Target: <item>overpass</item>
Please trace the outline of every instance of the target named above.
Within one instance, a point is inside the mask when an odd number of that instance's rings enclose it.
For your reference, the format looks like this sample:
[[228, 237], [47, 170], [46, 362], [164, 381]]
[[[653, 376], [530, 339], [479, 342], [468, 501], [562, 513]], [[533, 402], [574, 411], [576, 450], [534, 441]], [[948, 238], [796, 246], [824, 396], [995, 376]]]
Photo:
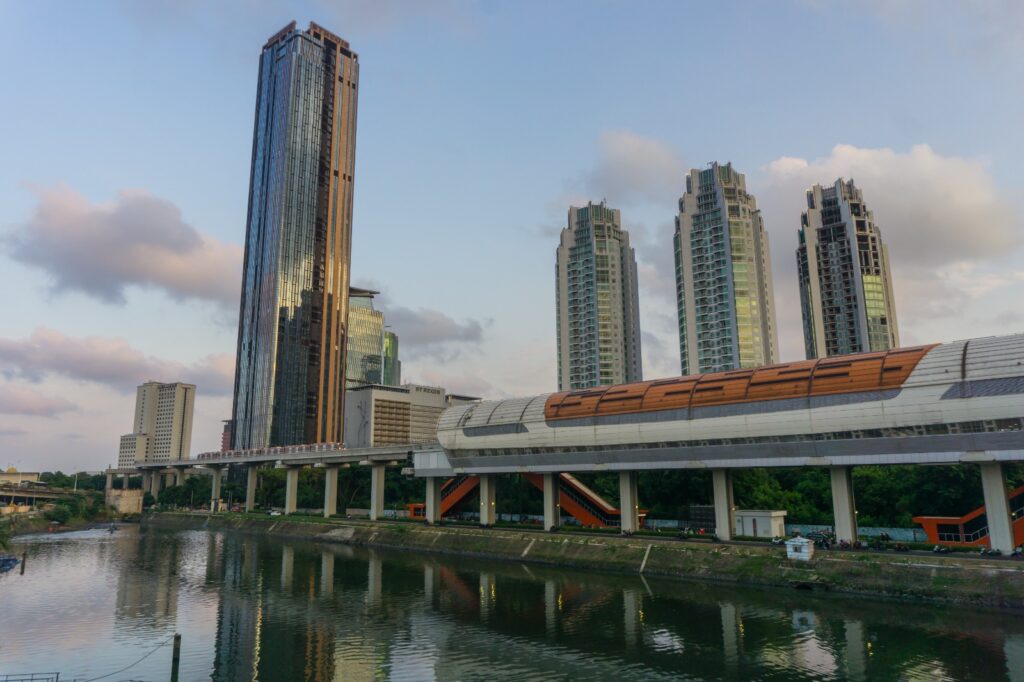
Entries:
[[[973, 463], [980, 466], [986, 510], [984, 534], [992, 547], [1007, 551], [1013, 548], [1012, 519], [1003, 465], [1024, 460], [1024, 333], [784, 364], [457, 406], [444, 411], [437, 426], [438, 443], [349, 450], [336, 443], [202, 454], [189, 462], [139, 465], [157, 493], [161, 473], [197, 465], [218, 474], [227, 466], [248, 466], [246, 509], [252, 509], [259, 466], [287, 468], [286, 513], [294, 513], [299, 468], [312, 465], [326, 469], [324, 514], [335, 514], [338, 466], [372, 466], [370, 519], [383, 516], [385, 467], [401, 465], [426, 483], [425, 521], [435, 524], [441, 520], [444, 481], [457, 476], [478, 477], [481, 525], [495, 524], [495, 474], [529, 474], [543, 490], [545, 528], [558, 526], [567, 472], [618, 472], [621, 532], [630, 533], [640, 528], [637, 475], [642, 470], [711, 469], [717, 536], [729, 540], [734, 527], [733, 472], [746, 467], [829, 467], [837, 539], [854, 541], [858, 534], [851, 468], [860, 465]], [[214, 476], [213, 499], [219, 499], [219, 475]]]

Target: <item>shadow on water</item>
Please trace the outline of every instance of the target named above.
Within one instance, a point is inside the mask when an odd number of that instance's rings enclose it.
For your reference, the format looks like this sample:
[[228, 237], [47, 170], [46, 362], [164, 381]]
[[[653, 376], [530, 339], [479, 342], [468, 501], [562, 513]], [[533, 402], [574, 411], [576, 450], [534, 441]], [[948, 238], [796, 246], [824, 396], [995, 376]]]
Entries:
[[164, 678], [170, 668], [170, 649], [160, 644], [175, 632], [183, 633], [182, 679], [249, 680], [473, 679], [914, 680], [1024, 680], [1024, 617], [954, 608], [838, 599], [794, 591], [771, 591], [588, 573], [551, 568], [397, 552], [384, 552], [220, 532], [133, 529], [110, 536], [79, 534], [21, 541], [32, 557], [32, 569], [17, 581], [0, 578], [0, 673], [61, 669], [61, 680], [101, 675], [130, 664], [151, 648], [156, 652], [120, 677]]

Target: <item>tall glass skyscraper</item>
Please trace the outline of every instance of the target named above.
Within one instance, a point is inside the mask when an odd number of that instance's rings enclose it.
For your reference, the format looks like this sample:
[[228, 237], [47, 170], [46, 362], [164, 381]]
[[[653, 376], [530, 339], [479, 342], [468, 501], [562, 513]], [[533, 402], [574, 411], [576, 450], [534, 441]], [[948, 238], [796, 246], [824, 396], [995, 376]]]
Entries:
[[394, 386], [400, 385], [400, 364], [398, 360], [398, 337], [392, 332], [387, 330], [383, 312], [373, 308], [373, 298], [378, 292], [351, 286], [349, 308], [349, 330], [346, 365], [346, 381], [348, 388], [369, 384], [380, 384]]
[[314, 23], [301, 31], [293, 21], [263, 45], [258, 79], [238, 341], [233, 413], [233, 448], [342, 441], [345, 386], [345, 366], [359, 59], [343, 39]]
[[629, 242], [629, 233], [621, 229], [620, 210], [608, 208], [603, 202], [580, 208], [570, 206], [567, 227], [561, 231], [561, 240], [556, 256], [557, 347], [558, 355], [559, 390], [572, 390], [637, 381], [642, 378], [638, 293], [635, 253]]
[[705, 170], [692, 169], [686, 179], [686, 192], [680, 199], [674, 240], [681, 365], [683, 374], [725, 371], [771, 364], [777, 361], [777, 339], [768, 238], [755, 198], [746, 191], [744, 175], [734, 170], [730, 164], [713, 163]]
[[797, 258], [806, 353], [808, 359], [889, 349], [900, 345], [887, 248], [871, 213], [864, 202], [862, 191], [856, 187], [853, 180], [845, 181], [840, 177], [830, 188], [816, 184], [806, 192], [807, 210], [802, 213]]

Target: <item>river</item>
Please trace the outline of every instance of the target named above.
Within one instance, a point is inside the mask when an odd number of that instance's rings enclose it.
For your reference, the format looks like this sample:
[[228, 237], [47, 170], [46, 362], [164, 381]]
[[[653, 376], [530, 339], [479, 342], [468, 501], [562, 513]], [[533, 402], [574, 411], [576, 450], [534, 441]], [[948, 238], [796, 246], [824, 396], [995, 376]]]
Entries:
[[719, 680], [1024, 680], [1024, 616], [959, 608], [901, 604], [783, 590], [764, 590], [568, 571], [539, 566], [397, 552], [387, 553], [223, 532], [146, 529], [130, 526], [113, 533], [88, 531], [18, 538], [13, 552], [29, 554], [25, 572], [0, 573], [0, 674], [59, 671], [61, 680], [168, 680], [171, 671], [173, 634], [182, 634], [180, 680]]

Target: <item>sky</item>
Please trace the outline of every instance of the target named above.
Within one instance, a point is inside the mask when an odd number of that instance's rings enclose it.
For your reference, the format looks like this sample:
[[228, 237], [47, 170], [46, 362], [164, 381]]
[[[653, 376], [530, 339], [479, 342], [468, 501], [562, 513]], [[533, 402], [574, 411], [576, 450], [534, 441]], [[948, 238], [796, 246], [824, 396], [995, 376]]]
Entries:
[[403, 379], [493, 399], [556, 390], [554, 251], [570, 205], [603, 200], [621, 211], [639, 262], [644, 377], [679, 374], [672, 245], [673, 222], [687, 169], [730, 160], [746, 177], [770, 236], [781, 360], [804, 358], [794, 251], [804, 190], [852, 176], [889, 245], [901, 341], [908, 345], [1024, 331], [1024, 165], [1024, 4], [1013, 0], [701, 2], [324, 0], [19, 2], [0, 0], [0, 23], [9, 29], [0, 45], [0, 306], [0, 465], [27, 470], [96, 470], [115, 463], [120, 435], [131, 430], [135, 385], [149, 379], [197, 384], [192, 453], [218, 449], [221, 420], [229, 418], [259, 50], [288, 21], [315, 21], [347, 39], [360, 57], [360, 79], [352, 259], [353, 284], [380, 290], [379, 304], [400, 340]]

